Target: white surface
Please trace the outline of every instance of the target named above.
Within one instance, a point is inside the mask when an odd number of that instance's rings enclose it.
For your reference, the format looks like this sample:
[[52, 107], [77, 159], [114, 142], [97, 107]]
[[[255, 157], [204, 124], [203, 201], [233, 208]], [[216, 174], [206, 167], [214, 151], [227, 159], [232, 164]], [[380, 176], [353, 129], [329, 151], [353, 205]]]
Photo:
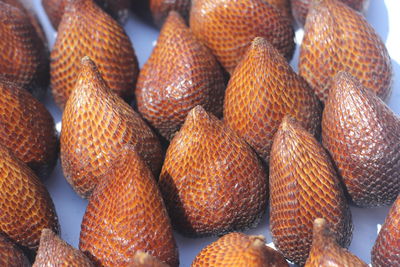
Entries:
[[[367, 16], [368, 21], [372, 24], [386, 44], [391, 56], [395, 74], [394, 76], [393, 93], [389, 105], [396, 113], [400, 115], [400, 83], [399, 79], [400, 73], [400, 19], [398, 13], [400, 9], [400, 0], [371, 0]], [[64, 178], [59, 163], [52, 175], [48, 180], [46, 184], [54, 201], [61, 226], [62, 238], [74, 246], [78, 246], [81, 221], [87, 204], [87, 200], [82, 200], [71, 188]], [[378, 224], [382, 224], [389, 208], [362, 209], [355, 207], [351, 207], [352, 215], [355, 228], [353, 234], [350, 250], [369, 264], [370, 261], [370, 252], [377, 235]], [[141, 66], [149, 56], [159, 31], [131, 14], [125, 28], [131, 38]], [[176, 238], [179, 248], [181, 266], [189, 266], [197, 253], [204, 247], [215, 240], [216, 238], [189, 239], [176, 234]], [[50, 42], [51, 47], [54, 42], [55, 34], [40, 4], [40, 0], [34, 0], [35, 6]], [[267, 237], [267, 242], [272, 242], [267, 217], [265, 215], [258, 227], [245, 233], [250, 234], [261, 234]], [[47, 106], [53, 114], [59, 131], [61, 116], [60, 112], [55, 106], [50, 96], [46, 100]], [[296, 51], [292, 64], [297, 70], [298, 51]], [[302, 31], [297, 31], [297, 39], [302, 36]]]

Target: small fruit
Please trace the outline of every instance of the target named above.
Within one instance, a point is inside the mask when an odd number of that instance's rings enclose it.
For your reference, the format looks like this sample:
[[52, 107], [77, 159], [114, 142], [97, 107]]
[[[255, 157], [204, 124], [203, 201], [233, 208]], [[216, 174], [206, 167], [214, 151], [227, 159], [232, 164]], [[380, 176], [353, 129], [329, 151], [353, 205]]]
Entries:
[[61, 161], [65, 177], [79, 195], [83, 197], [89, 197], [97, 184], [112, 165], [113, 158], [119, 155], [119, 151], [124, 145], [129, 144], [134, 145], [154, 174], [158, 174], [162, 164], [162, 150], [158, 139], [149, 127], [131, 107], [107, 87], [95, 65], [89, 58], [85, 56], [82, 60], [80, 73], [75, 87], [63, 113], [60, 142], [61, 146]]
[[322, 136], [323, 144], [330, 153], [351, 198], [356, 205], [368, 207], [388, 205], [394, 201], [400, 192], [400, 118], [391, 111], [389, 107], [370, 90], [362, 86], [360, 82], [349, 74], [341, 72], [334, 78], [323, 114], [322, 125]]
[[379, 233], [376, 241], [372, 250], [372, 265], [375, 267], [396, 266], [400, 266], [400, 205], [400, 195], [399, 195], [391, 208], [381, 229]]
[[173, 266], [178, 266], [178, 253], [169, 218], [154, 177], [149, 169], [136, 152], [134, 147], [124, 147], [116, 161], [112, 165], [110, 170], [96, 189], [89, 201], [82, 223], [79, 247], [100, 266], [128, 266], [136, 251], [144, 251]]
[[166, 138], [170, 139], [183, 123], [189, 111], [197, 105], [202, 105], [208, 111], [220, 117], [222, 114], [222, 110], [225, 87], [222, 69], [210, 51], [198, 41], [187, 27], [178, 13], [172, 11], [162, 29], [155, 48], [140, 73], [136, 90], [136, 96], [138, 109], [145, 119]]
[[34, 98], [30, 93], [14, 84], [0, 80], [0, 143], [10, 149], [16, 156], [30, 167], [42, 178], [48, 177], [53, 169], [56, 163], [58, 155], [58, 144], [57, 135], [53, 118], [44, 105]]
[[169, 265], [163, 262], [162, 262], [155, 257], [150, 255], [150, 254], [140, 251], [137, 251], [133, 257], [130, 264], [129, 263], [129, 267], [169, 267]]
[[392, 68], [390, 58], [387, 50], [383, 42], [373, 28], [367, 21], [364, 16], [341, 2], [336, 0], [314, 0], [308, 15], [304, 31], [304, 37], [300, 49], [299, 70], [299, 74], [304, 77], [317, 94], [321, 101], [325, 102], [328, 95], [331, 81], [334, 76], [340, 71], [344, 71], [348, 72], [355, 77], [367, 88], [373, 91], [384, 100], [387, 100], [391, 93], [392, 75]]
[[51, 266], [69, 266], [90, 267], [94, 266], [86, 256], [80, 251], [74, 248], [65, 242], [61, 239], [49, 229], [43, 229], [41, 236], [39, 249], [38, 250], [35, 261], [32, 267]]
[[305, 267], [337, 266], [350, 267], [367, 267], [368, 265], [347, 250], [343, 248], [338, 245], [336, 239], [337, 239], [336, 234], [331, 231], [328, 224], [326, 220], [321, 218], [317, 218], [314, 222], [313, 231], [313, 238], [311, 251], [306, 263]]
[[236, 1], [226, 0], [193, 0], [191, 9], [190, 20], [190, 27], [197, 38], [209, 48], [228, 72], [232, 73], [235, 67], [239, 62], [255, 37], [263, 37], [267, 40], [287, 59], [291, 59], [295, 48], [294, 39], [294, 31], [292, 27], [290, 18], [286, 17], [274, 7], [269, 4], [264, 0], [240, 0]]
[[11, 267], [29, 267], [30, 265], [29, 261], [22, 251], [11, 241], [6, 238], [3, 234], [0, 234], [0, 266]]
[[172, 140], [168, 148], [164, 164], [160, 175], [159, 186], [167, 206], [172, 222], [177, 230], [188, 236], [201, 236], [221, 234], [231, 231], [252, 227], [258, 223], [265, 210], [267, 199], [267, 182], [265, 170], [257, 156], [243, 140], [214, 116], [206, 112], [200, 105], [190, 111], [181, 129]]
[[162, 26], [162, 25], [170, 12], [172, 11], [176, 11], [177, 12], [186, 20], [188, 19], [191, 4], [191, 0], [150, 0], [150, 7], [154, 21], [158, 26]]
[[294, 72], [290, 66], [282, 56], [264, 38], [255, 38], [247, 52], [237, 67], [232, 75], [226, 90], [224, 105], [224, 122], [235, 131], [251, 145], [262, 158], [268, 161], [272, 144], [272, 139], [281, 121], [286, 114], [289, 114], [298, 120], [306, 129], [315, 135], [319, 130], [320, 126], [321, 108], [317, 98], [304, 80]]
[[264, 267], [287, 267], [289, 266], [284, 257], [277, 251], [266, 246], [264, 236], [250, 236], [240, 233], [230, 233], [222, 237], [215, 242], [206, 247], [197, 255], [192, 264], [192, 267], [213, 266], [241, 266]]
[[138, 73], [138, 63], [131, 43], [123, 28], [91, 0], [71, 0], [67, 6], [59, 27], [57, 37], [51, 55], [51, 84], [53, 96], [56, 103], [63, 108], [75, 85], [77, 77], [79, 72], [81, 59], [85, 56], [91, 57], [98, 67], [100, 72], [108, 87], [126, 100], [130, 100], [134, 93], [134, 89]]
[[316, 218], [324, 218], [332, 224], [336, 239], [339, 244], [346, 247], [350, 244], [352, 232], [351, 214], [337, 175], [328, 155], [315, 138], [293, 119], [287, 116], [283, 120], [275, 136], [271, 152], [269, 186], [270, 184], [270, 227], [275, 246], [281, 251], [286, 258], [300, 265], [305, 263], [311, 248], [313, 223]]

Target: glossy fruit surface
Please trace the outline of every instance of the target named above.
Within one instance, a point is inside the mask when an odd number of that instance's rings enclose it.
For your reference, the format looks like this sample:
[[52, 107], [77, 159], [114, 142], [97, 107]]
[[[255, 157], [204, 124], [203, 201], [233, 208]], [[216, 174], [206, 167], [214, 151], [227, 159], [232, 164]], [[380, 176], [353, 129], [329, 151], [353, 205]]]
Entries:
[[150, 7], [153, 17], [155, 23], [161, 27], [164, 22], [164, 21], [168, 16], [168, 15], [171, 11], [175, 11], [178, 12], [186, 21], [188, 18], [191, 4], [191, 0], [150, 0]]
[[13, 242], [8, 239], [2, 234], [0, 234], [0, 266], [11, 267], [29, 267], [30, 265], [28, 260], [24, 254]]

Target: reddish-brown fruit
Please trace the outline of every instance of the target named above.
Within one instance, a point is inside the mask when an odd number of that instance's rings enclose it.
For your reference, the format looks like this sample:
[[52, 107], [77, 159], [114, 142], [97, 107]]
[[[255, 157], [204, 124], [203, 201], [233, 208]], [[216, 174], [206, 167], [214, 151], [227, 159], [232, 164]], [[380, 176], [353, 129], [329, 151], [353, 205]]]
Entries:
[[361, 260], [356, 256], [351, 253], [346, 249], [341, 247], [337, 242], [337, 238], [336, 234], [329, 229], [329, 226], [326, 220], [321, 218], [317, 218], [314, 222], [313, 229], [313, 236], [312, 247], [309, 256], [305, 265], [305, 267], [339, 266], [348, 267], [368, 267], [368, 265]]
[[280, 253], [273, 249], [266, 246], [264, 237], [260, 236], [250, 236], [240, 233], [231, 233], [224, 236], [201, 250], [194, 260], [191, 266], [193, 267], [212, 266], [241, 266], [264, 267], [287, 267], [289, 266], [284, 257]]
[[2, 234], [0, 234], [0, 266], [9, 267], [27, 267], [31, 266], [27, 258], [24, 254], [13, 242], [9, 240]]
[[47, 190], [30, 168], [12, 154], [7, 148], [0, 146], [0, 211], [0, 231], [5, 234], [16, 243], [24, 247], [34, 250], [39, 246], [39, 242], [42, 229], [48, 228], [58, 232], [59, 226], [53, 203]]
[[317, 94], [321, 101], [325, 102], [329, 93], [330, 83], [332, 79], [338, 72], [343, 71], [348, 72], [355, 77], [366, 87], [372, 90], [385, 101], [390, 96], [392, 80], [392, 68], [390, 58], [387, 50], [383, 42], [370, 24], [366, 20], [363, 15], [337, 0], [315, 0], [310, 10], [305, 27], [303, 41], [300, 49], [299, 70], [299, 74], [304, 77]]
[[229, 82], [226, 92], [224, 106], [224, 121], [251, 145], [261, 157], [268, 161], [273, 137], [283, 117], [288, 114], [295, 118], [308, 130], [315, 135], [320, 129], [321, 108], [317, 98], [304, 80], [296, 74], [283, 57], [263, 38], [256, 38], [244, 57], [235, 70]]
[[351, 214], [334, 167], [328, 155], [315, 138], [293, 119], [287, 116], [283, 120], [275, 136], [271, 152], [270, 167], [270, 227], [275, 246], [283, 253], [286, 258], [298, 264], [303, 265], [307, 258], [311, 248], [313, 223], [316, 218], [326, 218], [328, 222], [332, 223], [336, 238], [339, 244], [346, 247], [350, 244], [352, 232]]
[[323, 114], [322, 125], [322, 139], [324, 145], [330, 153], [346, 186], [347, 190], [355, 204], [368, 207], [392, 204], [400, 192], [400, 118], [395, 115], [386, 104], [371, 91], [365, 88], [353, 77], [347, 73], [339, 73], [334, 79]]
[[143, 117], [166, 138], [170, 139], [183, 123], [189, 111], [197, 105], [201, 105], [208, 111], [221, 118], [225, 88], [223, 73], [219, 64], [209, 50], [198, 41], [187, 27], [178, 13], [172, 11], [162, 29], [155, 48], [140, 73], [136, 90], [136, 96], [138, 108]]
[[61, 146], [61, 162], [66, 179], [82, 197], [89, 197], [91, 193], [99, 181], [112, 165], [113, 158], [119, 155], [119, 150], [126, 144], [133, 144], [156, 176], [159, 172], [162, 164], [162, 155], [161, 146], [158, 139], [141, 117], [125, 102], [119, 97], [108, 89], [95, 64], [86, 56], [82, 61], [80, 75], [70, 98], [63, 113], [60, 142]]
[[267, 179], [265, 171], [256, 155], [244, 141], [214, 116], [206, 112], [200, 105], [190, 111], [181, 129], [172, 140], [168, 148], [165, 161], [160, 176], [159, 185], [168, 209], [172, 222], [178, 231], [190, 236], [201, 236], [219, 234], [255, 226], [265, 210], [267, 199]]
[[54, 167], [57, 160], [58, 152], [58, 140], [53, 118], [44, 105], [37, 100], [28, 92], [11, 83], [0, 80], [0, 143], [8, 148], [21, 160], [34, 170], [39, 176], [44, 178], [49, 176]]
[[210, 48], [213, 53], [229, 73], [232, 73], [235, 67], [239, 62], [255, 37], [263, 37], [269, 41], [274, 47], [288, 59], [292, 57], [295, 48], [294, 39], [294, 32], [292, 27], [290, 18], [286, 17], [274, 7], [269, 4], [264, 0], [240, 0], [236, 1], [224, 0], [193, 0], [190, 17], [190, 26], [197, 38]]
[[74, 248], [65, 242], [61, 239], [53, 232], [49, 229], [43, 229], [41, 236], [39, 249], [38, 250], [35, 261], [32, 267], [52, 266], [63, 267], [73, 266], [86, 267], [94, 267], [94, 264], [80, 251]]
[[131, 259], [137, 251], [144, 251], [173, 266], [178, 266], [178, 253], [169, 218], [155, 179], [147, 166], [136, 152], [134, 147], [124, 147], [119, 153], [119, 157], [113, 164], [109, 172], [96, 189], [90, 200], [82, 222], [79, 248], [88, 255], [100, 266], [129, 266]]
[[28, 15], [22, 10], [0, 0], [0, 51], [4, 51], [0, 55], [0, 77], [28, 90], [37, 97], [43, 97], [49, 82], [49, 71], [48, 52], [32, 24]]
[[265, 1], [269, 4], [273, 6], [279, 10], [286, 16], [291, 19], [292, 19], [291, 6], [290, 0], [263, 0]]
[[57, 37], [51, 55], [51, 82], [52, 92], [56, 103], [63, 108], [75, 85], [79, 71], [81, 58], [85, 56], [91, 57], [98, 67], [101, 74], [108, 86], [112, 90], [120, 96], [128, 100], [133, 96], [138, 72], [138, 63], [131, 43], [123, 28], [91, 0], [71, 0], [70, 4], [66, 8], [65, 13], [59, 27]]
[[169, 267], [169, 265], [161, 261], [155, 257], [150, 255], [150, 254], [140, 251], [137, 251], [134, 255], [129, 266], [130, 267]]
[[186, 21], [188, 18], [191, 4], [191, 0], [150, 0], [150, 7], [154, 21], [158, 26], [162, 26], [162, 25], [170, 12], [170, 11], [174, 11], [178, 12]]
[[396, 266], [400, 266], [400, 195], [399, 195], [390, 210], [382, 227], [380, 231], [377, 239], [372, 250], [371, 256], [372, 260], [372, 266], [377, 267]]

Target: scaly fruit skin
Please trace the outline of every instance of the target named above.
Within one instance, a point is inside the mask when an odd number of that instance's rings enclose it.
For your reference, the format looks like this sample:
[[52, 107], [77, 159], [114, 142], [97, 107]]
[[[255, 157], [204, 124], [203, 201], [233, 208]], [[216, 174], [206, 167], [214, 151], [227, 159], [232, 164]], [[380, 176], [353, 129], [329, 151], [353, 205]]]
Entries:
[[154, 174], [158, 174], [162, 164], [162, 150], [158, 139], [149, 127], [137, 113], [125, 102], [108, 88], [94, 64], [89, 58], [85, 57], [82, 61], [80, 73], [75, 87], [63, 113], [60, 141], [61, 147], [61, 162], [65, 177], [79, 195], [86, 198], [90, 196], [97, 184], [112, 165], [113, 158], [119, 155], [119, 150], [126, 144], [134, 145], [139, 153], [150, 167]]
[[226, 91], [224, 103], [224, 122], [235, 131], [251, 145], [262, 158], [268, 161], [273, 137], [283, 117], [288, 114], [295, 118], [308, 130], [314, 134], [318, 133], [320, 129], [321, 108], [317, 98], [304, 80], [294, 72], [286, 60], [264, 39], [256, 37], [251, 46], [244, 57], [235, 70], [230, 80]]
[[5, 234], [16, 243], [24, 247], [34, 250], [39, 246], [39, 242], [42, 229], [47, 228], [51, 229], [57, 233], [59, 229], [58, 220], [55, 212], [54, 205], [47, 190], [30, 168], [29, 168], [21, 161], [14, 156], [7, 148], [0, 145], [0, 231]]
[[176, 11], [177, 12], [186, 20], [188, 19], [191, 5], [191, 0], [150, 0], [150, 7], [155, 24], [159, 26], [162, 26], [169, 13], [172, 11]]
[[[291, 0], [291, 6], [293, 15], [300, 26], [302, 26], [305, 24], [307, 15], [310, 5], [312, 5], [312, 0]], [[355, 10], [364, 13], [366, 12], [369, 4], [369, 0], [339, 0]]]
[[209, 50], [198, 41], [187, 27], [178, 13], [172, 11], [162, 29], [156, 46], [140, 73], [136, 90], [136, 96], [138, 109], [142, 116], [167, 139], [171, 139], [173, 135], [182, 125], [189, 111], [197, 105], [201, 105], [208, 111], [221, 118], [225, 88], [223, 73], [219, 64]]
[[35, 261], [32, 267], [52, 266], [63, 267], [75, 266], [84, 267], [94, 267], [94, 264], [80, 251], [74, 248], [61, 239], [53, 232], [49, 229], [43, 229], [41, 236], [39, 249], [38, 250]]
[[30, 265], [29, 261], [22, 251], [11, 241], [6, 238], [3, 234], [0, 234], [0, 266], [9, 267], [29, 267]]
[[264, 0], [241, 0], [237, 1], [225, 0], [193, 0], [190, 17], [190, 27], [197, 38], [210, 48], [213, 53], [226, 70], [231, 73], [242, 58], [254, 38], [259, 36], [265, 38], [285, 56], [289, 60], [292, 56], [295, 48], [294, 39], [294, 32], [289, 18], [285, 16], [274, 7], [269, 4]]
[[138, 72], [138, 63], [131, 43], [123, 28], [91, 0], [71, 0], [70, 4], [66, 8], [65, 13], [59, 27], [57, 37], [51, 55], [51, 84], [53, 96], [56, 103], [63, 108], [75, 85], [80, 66], [81, 57], [87, 56], [91, 57], [98, 67], [101, 74], [109, 88], [128, 101], [133, 96]]
[[341, 72], [334, 79], [323, 114], [322, 125], [322, 139], [324, 145], [331, 155], [336, 165], [351, 198], [355, 204], [360, 206], [371, 207], [391, 204], [396, 198], [400, 192], [400, 119], [392, 112], [388, 106], [371, 91], [365, 88], [350, 74]]
[[293, 119], [285, 116], [275, 136], [271, 152], [270, 167], [270, 227], [275, 246], [283, 253], [286, 258], [300, 265], [305, 263], [311, 248], [313, 223], [316, 218], [325, 218], [332, 224], [336, 239], [340, 245], [346, 247], [350, 244], [352, 232], [351, 214], [337, 175], [328, 155], [315, 138]]
[[129, 266], [136, 251], [144, 251], [173, 266], [178, 266], [179, 262], [178, 252], [174, 238], [168, 214], [155, 180], [151, 172], [136, 152], [134, 147], [124, 147], [103, 181], [99, 184], [90, 200], [82, 222], [79, 247], [100, 266]]
[[0, 143], [11, 150], [18, 158], [24, 162], [36, 172], [39, 177], [45, 178], [49, 176], [56, 163], [58, 155], [58, 144], [57, 135], [53, 118], [44, 105], [34, 98], [30, 93], [14, 84], [0, 80]]
[[214, 235], [251, 227], [257, 224], [265, 209], [267, 198], [267, 181], [265, 171], [256, 155], [244, 141], [214, 116], [206, 112], [200, 105], [190, 111], [181, 129], [172, 140], [168, 149], [160, 177], [159, 185], [173, 223], [177, 231], [189, 236], [199, 236]]
[[279, 10], [286, 16], [291, 19], [292, 19], [291, 7], [291, 3], [290, 0], [263, 0], [265, 1], [269, 4], [273, 6]]
[[17, 84], [17, 85], [26, 89], [38, 98], [44, 97], [49, 81], [49, 69], [48, 52], [26, 13], [18, 8], [1, 1], [0, 2], [0, 51], [4, 51], [0, 55], [0, 78], [4, 79]]
[[372, 250], [371, 256], [372, 262], [372, 266], [377, 267], [396, 266], [400, 266], [400, 197], [399, 195], [390, 210], [382, 227], [380, 231], [377, 239]]
[[368, 267], [368, 265], [361, 260], [359, 258], [337, 244], [336, 237], [335, 233], [332, 233], [326, 220], [321, 218], [317, 218], [314, 222], [313, 231], [313, 238], [311, 251], [306, 263], [305, 267], [337, 266], [350, 267]]
[[192, 264], [191, 267], [214, 266], [241, 266], [264, 267], [287, 267], [289, 266], [287, 262], [281, 254], [275, 250], [266, 246], [264, 237], [260, 236], [250, 236], [240, 233], [232, 233], [225, 235], [216, 241], [206, 247], [197, 255]]
[[299, 74], [304, 77], [317, 94], [321, 101], [325, 102], [329, 93], [330, 83], [332, 79], [338, 72], [343, 71], [348, 72], [355, 77], [366, 87], [372, 90], [383, 100], [387, 100], [391, 93], [392, 75], [392, 66], [388, 52], [383, 42], [373, 28], [367, 21], [364, 16], [341, 2], [336, 0], [320, 0], [314, 1], [309, 13], [305, 27], [303, 40], [300, 49], [299, 70]]
[[155, 257], [150, 255], [150, 254], [140, 251], [137, 251], [133, 257], [130, 264], [129, 263], [129, 267], [169, 267], [169, 265], [161, 261]]

